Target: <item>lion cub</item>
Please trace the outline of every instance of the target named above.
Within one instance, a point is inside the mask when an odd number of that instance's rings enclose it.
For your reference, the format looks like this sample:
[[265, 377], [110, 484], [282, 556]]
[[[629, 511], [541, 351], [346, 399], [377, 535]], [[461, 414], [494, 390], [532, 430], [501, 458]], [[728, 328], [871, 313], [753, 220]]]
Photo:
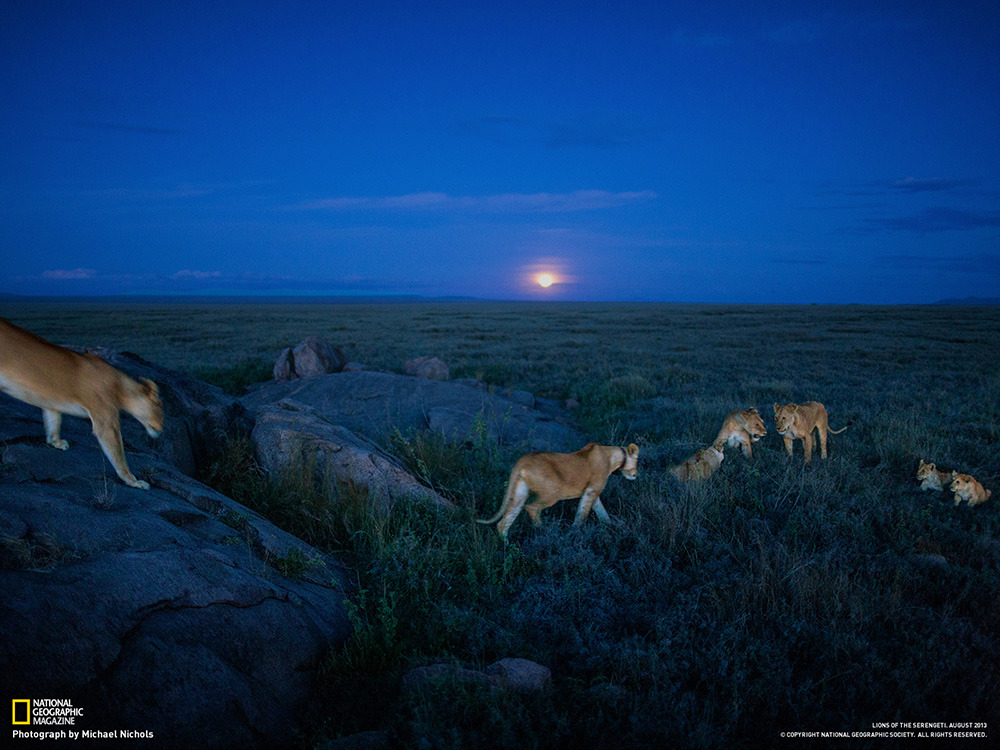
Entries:
[[921, 481], [920, 489], [925, 491], [928, 490], [943, 491], [944, 487], [950, 484], [952, 480], [952, 474], [950, 473], [937, 470], [935, 463], [925, 463], [922, 458], [917, 471], [916, 478]]
[[756, 442], [767, 434], [761, 415], [754, 406], [747, 410], [734, 410], [727, 415], [715, 441], [716, 445], [725, 443], [732, 447], [740, 446], [743, 453], [747, 458], [752, 458], [752, 442]]
[[710, 447], [699, 450], [683, 463], [670, 469], [671, 473], [680, 481], [687, 481], [707, 479], [718, 469], [724, 459], [723, 444], [717, 443]]
[[803, 443], [805, 462], [811, 462], [813, 444], [812, 432], [818, 431], [821, 458], [827, 459], [827, 433], [838, 434], [846, 430], [850, 424], [839, 430], [829, 429], [827, 411], [823, 404], [818, 402], [806, 402], [802, 404], [793, 403], [782, 405], [774, 404], [775, 427], [777, 432], [782, 435], [787, 452], [790, 457], [793, 453], [793, 440], [800, 439]]
[[[609, 523], [610, 518], [599, 498], [610, 475], [619, 470], [626, 479], [633, 480], [637, 477], [638, 446], [632, 443], [626, 448], [591, 443], [574, 453], [536, 452], [521, 457], [512, 469], [503, 503], [495, 515], [489, 519], [478, 519], [479, 523], [488, 524], [496, 522], [500, 537], [506, 542], [508, 531], [524, 507], [536, 528], [541, 525], [540, 512], [561, 500], [580, 498], [573, 525], [582, 525], [592, 508], [602, 522]], [[537, 495], [537, 500], [525, 506], [526, 500], [532, 491]]]
[[991, 496], [991, 490], [985, 490], [981, 483], [974, 479], [971, 475], [952, 472], [951, 477], [951, 486], [954, 493], [954, 505], [957, 506], [964, 499], [970, 507], [986, 502]]
[[94, 435], [122, 481], [133, 488], [148, 489], [150, 484], [134, 477], [126, 462], [120, 429], [120, 410], [125, 410], [141, 422], [152, 437], [157, 437], [163, 428], [163, 409], [156, 384], [144, 378], [137, 382], [105, 362], [95, 354], [80, 354], [51, 343], [0, 318], [0, 390], [15, 398], [42, 409], [47, 444], [64, 451], [70, 446], [59, 435], [62, 413], [90, 418]]

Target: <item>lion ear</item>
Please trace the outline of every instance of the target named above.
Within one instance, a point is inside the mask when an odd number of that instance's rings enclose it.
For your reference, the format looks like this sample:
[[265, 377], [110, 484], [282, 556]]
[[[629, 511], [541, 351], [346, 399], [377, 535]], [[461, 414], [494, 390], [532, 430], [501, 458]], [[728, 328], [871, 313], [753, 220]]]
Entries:
[[780, 408], [778, 403], [774, 403], [773, 407], [776, 414], [778, 412], [779, 408]]
[[797, 412], [799, 405], [797, 404], [791, 404], [790, 407], [790, 411], [793, 413]]
[[159, 390], [157, 384], [151, 380], [147, 378], [140, 378], [140, 382], [141, 382], [147, 394], [154, 395], [159, 395]]
[[639, 452], [639, 447], [634, 443], [632, 443], [627, 446], [627, 451], [628, 455], [633, 457], [637, 456]]
[[756, 407], [751, 406], [748, 412], [759, 416], [759, 413]]

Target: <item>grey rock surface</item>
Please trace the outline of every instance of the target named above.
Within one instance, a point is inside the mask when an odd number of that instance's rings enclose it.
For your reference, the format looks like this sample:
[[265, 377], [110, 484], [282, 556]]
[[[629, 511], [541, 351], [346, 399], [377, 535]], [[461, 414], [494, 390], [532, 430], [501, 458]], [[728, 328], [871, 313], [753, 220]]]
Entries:
[[421, 498], [452, 509], [452, 503], [421, 483], [397, 461], [367, 439], [341, 426], [332, 424], [314, 409], [291, 401], [260, 407], [256, 413], [256, 423], [251, 435], [259, 463], [272, 474], [277, 474], [285, 467], [299, 465], [304, 461], [314, 461], [318, 481], [328, 478], [350, 482], [366, 488], [379, 509], [386, 510], [397, 500], [404, 497]]
[[[344, 642], [351, 631], [344, 604], [347, 575], [336, 561], [279, 529], [255, 513], [192, 479], [168, 460], [196, 447], [200, 427], [221, 426], [238, 405], [220, 398], [185, 418], [177, 414], [199, 389], [182, 378], [165, 388], [164, 377], [146, 373], [148, 364], [107, 357], [116, 366], [157, 380], [168, 406], [167, 435], [154, 442], [131, 417], [122, 414], [126, 453], [132, 472], [153, 485], [146, 492], [123, 485], [100, 451], [87, 419], [64, 417], [63, 434], [72, 445], [64, 452], [45, 445], [40, 410], [0, 394], [0, 644], [0, 679], [6, 696], [67, 698], [84, 710], [83, 729], [153, 731], [159, 747], [281, 747], [291, 742], [296, 716], [308, 698], [314, 667], [328, 650]], [[287, 578], [275, 565], [289, 558], [306, 564], [301, 577]]]
[[408, 375], [434, 380], [447, 381], [450, 377], [450, 372], [446, 363], [439, 358], [427, 356], [423, 356], [408, 360], [404, 364], [404, 373]]
[[345, 354], [338, 348], [322, 338], [310, 336], [294, 348], [286, 348], [279, 355], [273, 368], [274, 379], [279, 382], [339, 372], [349, 363]]
[[576, 450], [585, 444], [567, 419], [551, 411], [539, 411], [496, 394], [455, 382], [443, 382], [385, 372], [346, 372], [285, 383], [274, 383], [256, 390], [241, 399], [242, 404], [251, 414], [263, 406], [283, 401], [311, 407], [328, 421], [375, 440], [381, 440], [395, 429], [406, 435], [410, 430], [435, 430], [451, 440], [463, 441], [475, 438], [477, 430], [484, 430], [488, 438], [499, 444], [523, 447], [527, 450]]

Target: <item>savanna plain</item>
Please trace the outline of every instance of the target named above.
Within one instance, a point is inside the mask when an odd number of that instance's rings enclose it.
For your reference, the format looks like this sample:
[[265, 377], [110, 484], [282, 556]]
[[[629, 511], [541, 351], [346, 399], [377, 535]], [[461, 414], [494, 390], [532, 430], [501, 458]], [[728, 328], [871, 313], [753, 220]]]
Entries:
[[[350, 360], [398, 373], [406, 359], [429, 354], [447, 361], [451, 374], [574, 404], [570, 412], [586, 441], [640, 445], [639, 476], [634, 483], [612, 475], [602, 499], [615, 524], [571, 525], [576, 502], [563, 502], [545, 512], [541, 530], [519, 518], [504, 546], [493, 527], [473, 522], [496, 511], [520, 449], [492, 444], [480, 430], [461, 442], [397, 430], [384, 447], [460, 508], [455, 512], [402, 501], [386, 516], [373, 515], [360, 489], [316, 480], [308, 463], [277, 478], [258, 470], [247, 436], [233, 436], [205, 481], [349, 565], [358, 583], [349, 608], [355, 632], [347, 645], [317, 666], [315, 697], [295, 742], [307, 748], [363, 730], [384, 729], [399, 747], [782, 747], [781, 732], [866, 732], [879, 722], [985, 722], [991, 739], [1000, 735], [1000, 496], [976, 507], [953, 505], [951, 492], [921, 492], [915, 474], [920, 458], [974, 476], [997, 495], [1000, 475], [1000, 307], [733, 306], [474, 302], [374, 304], [1, 302], [0, 315], [57, 343], [120, 348], [240, 393], [253, 382], [266, 380], [279, 350], [315, 334], [341, 347]], [[523, 695], [453, 680], [404, 694], [399, 679], [412, 667], [441, 662], [479, 669], [505, 656], [530, 659], [552, 669], [552, 685], [541, 694]], [[729, 410], [758, 407], [769, 431], [748, 459], [730, 447], [717, 474], [700, 483], [679, 484], [668, 468], [711, 443]], [[773, 424], [773, 403], [823, 401], [833, 428], [851, 427], [829, 438], [829, 457], [804, 464], [800, 441], [790, 459]], [[879, 739], [856, 739], [851, 747], [883, 746]]]

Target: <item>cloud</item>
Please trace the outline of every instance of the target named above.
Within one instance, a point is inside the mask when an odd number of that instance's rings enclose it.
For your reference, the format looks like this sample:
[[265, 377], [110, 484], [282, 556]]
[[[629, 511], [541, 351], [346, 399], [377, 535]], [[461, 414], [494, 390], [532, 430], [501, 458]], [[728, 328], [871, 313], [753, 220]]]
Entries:
[[1000, 212], [988, 212], [972, 211], [947, 207], [930, 207], [909, 216], [887, 219], [870, 219], [868, 223], [884, 229], [909, 231], [923, 234], [927, 233], [947, 231], [964, 231], [1000, 227]]
[[930, 192], [941, 192], [956, 191], [974, 184], [972, 180], [936, 177], [922, 178], [910, 176], [894, 180], [883, 180], [841, 184], [829, 183], [822, 185], [814, 194], [822, 196], [840, 196], [855, 197], [884, 196], [896, 194], [916, 194]]
[[97, 274], [96, 270], [83, 268], [70, 269], [72, 270], [60, 269], [45, 271], [42, 274], [42, 278], [52, 280], [75, 280], [92, 279], [96, 278]]
[[792, 257], [783, 256], [770, 258], [772, 263], [791, 265], [824, 265], [828, 263], [828, 261], [824, 259]]
[[222, 273], [218, 271], [200, 271], [187, 269], [183, 269], [169, 276], [170, 279], [179, 280], [195, 280], [216, 279], [222, 277]]
[[910, 193], [931, 192], [947, 191], [970, 184], [969, 181], [955, 179], [939, 178], [923, 178], [908, 177], [894, 182], [888, 186], [894, 190]]
[[592, 115], [573, 121], [549, 121], [501, 116], [491, 116], [458, 122], [458, 128], [461, 133], [474, 136], [495, 144], [505, 146], [524, 144], [539, 144], [552, 149], [571, 147], [588, 147], [611, 149], [648, 143], [654, 140], [663, 133], [663, 128], [649, 124], [625, 122], [596, 115]]
[[899, 255], [880, 256], [877, 260], [880, 264], [896, 269], [911, 269], [915, 268], [926, 269], [936, 272], [948, 271], [995, 276], [1000, 276], [1000, 254], [992, 253], [979, 253], [977, 254], [941, 255], [933, 256]]
[[484, 196], [453, 196], [443, 193], [431, 192], [392, 196], [370, 197], [339, 197], [312, 201], [302, 204], [300, 208], [311, 210], [349, 211], [356, 210], [380, 210], [384, 211], [401, 210], [415, 211], [438, 210], [458, 210], [505, 214], [514, 213], [563, 213], [616, 208], [655, 199], [658, 195], [653, 191], [617, 192], [598, 190], [581, 190], [568, 193], [499, 194]]

